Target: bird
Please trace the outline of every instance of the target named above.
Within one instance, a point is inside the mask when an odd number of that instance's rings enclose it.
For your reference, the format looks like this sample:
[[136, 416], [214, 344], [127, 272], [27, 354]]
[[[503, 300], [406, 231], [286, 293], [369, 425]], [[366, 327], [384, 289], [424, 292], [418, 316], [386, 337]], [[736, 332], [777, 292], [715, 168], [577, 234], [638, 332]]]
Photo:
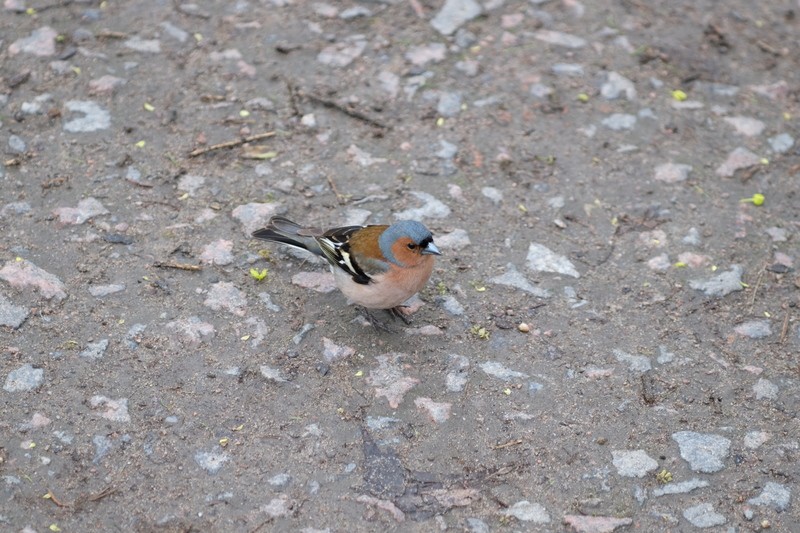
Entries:
[[305, 227], [282, 216], [272, 216], [265, 227], [251, 233], [254, 238], [284, 244], [313, 253], [327, 260], [338, 288], [351, 302], [363, 308], [367, 319], [378, 330], [392, 331], [385, 324], [372, 314], [370, 310], [386, 310], [392, 318], [400, 318], [407, 324], [411, 323], [402, 310], [402, 304], [421, 290], [429, 280], [435, 263], [435, 257], [442, 254], [434, 243], [431, 231], [423, 223], [412, 220], [401, 220], [390, 225], [344, 226], [325, 230], [313, 227]]

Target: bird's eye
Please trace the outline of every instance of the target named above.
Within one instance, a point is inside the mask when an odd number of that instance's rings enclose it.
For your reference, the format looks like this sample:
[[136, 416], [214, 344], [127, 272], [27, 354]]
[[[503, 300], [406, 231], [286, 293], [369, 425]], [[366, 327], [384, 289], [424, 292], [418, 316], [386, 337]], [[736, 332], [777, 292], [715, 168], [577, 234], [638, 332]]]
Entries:
[[407, 246], [409, 250], [414, 250], [416, 247], [417, 246], [413, 243], [409, 243]]

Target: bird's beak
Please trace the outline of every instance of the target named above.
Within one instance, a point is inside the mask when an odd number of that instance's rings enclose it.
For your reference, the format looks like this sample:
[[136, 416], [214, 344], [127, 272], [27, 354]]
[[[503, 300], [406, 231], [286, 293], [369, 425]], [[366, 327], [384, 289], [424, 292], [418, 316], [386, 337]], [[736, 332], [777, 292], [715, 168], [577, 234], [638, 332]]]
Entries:
[[425, 248], [421, 250], [421, 254], [424, 255], [441, 255], [441, 251], [437, 248], [433, 242], [429, 242]]

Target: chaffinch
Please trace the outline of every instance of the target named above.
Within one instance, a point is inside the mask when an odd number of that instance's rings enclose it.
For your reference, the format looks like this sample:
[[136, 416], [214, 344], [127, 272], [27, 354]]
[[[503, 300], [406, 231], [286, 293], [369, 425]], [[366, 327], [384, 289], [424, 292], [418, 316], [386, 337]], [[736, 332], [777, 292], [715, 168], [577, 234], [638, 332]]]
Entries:
[[421, 222], [404, 220], [388, 225], [350, 226], [333, 228], [328, 230], [302, 226], [281, 216], [273, 216], [268, 222], [267, 226], [252, 233], [254, 238], [281, 243], [308, 251], [325, 258], [329, 263], [337, 286], [350, 301], [365, 308], [367, 317], [376, 328], [388, 329], [370, 313], [370, 309], [383, 309], [388, 311], [393, 318], [398, 317], [409, 323], [401, 309], [402, 304], [422, 289], [432, 273], [435, 255], [442, 255], [435, 245], [431, 233]]

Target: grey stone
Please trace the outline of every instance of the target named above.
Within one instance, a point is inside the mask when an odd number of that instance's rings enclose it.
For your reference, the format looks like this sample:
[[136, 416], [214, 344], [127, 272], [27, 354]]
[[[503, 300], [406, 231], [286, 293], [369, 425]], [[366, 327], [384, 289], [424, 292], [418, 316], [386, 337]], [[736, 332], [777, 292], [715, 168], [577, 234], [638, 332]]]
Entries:
[[21, 367], [10, 372], [7, 377], [4, 388], [8, 392], [24, 392], [33, 390], [40, 386], [43, 381], [43, 376], [44, 370], [35, 368], [30, 364], [26, 364]]
[[659, 349], [659, 355], [657, 358], [657, 362], [660, 364], [666, 364], [672, 362], [674, 359], [674, 353], [667, 350], [666, 346], [660, 344]]
[[547, 290], [539, 288], [530, 283], [525, 276], [518, 271], [513, 263], [506, 264], [506, 272], [502, 275], [493, 277], [488, 280], [489, 283], [508, 286], [520, 289], [533, 295], [542, 298], [549, 298], [551, 294]]
[[22, 154], [26, 152], [27, 146], [24, 140], [20, 136], [12, 134], [8, 139], [8, 145], [10, 153], [15, 154]]
[[525, 378], [529, 377], [528, 374], [512, 370], [498, 362], [492, 361], [488, 361], [479, 365], [479, 367], [487, 374], [505, 381], [510, 381], [519, 378]]
[[439, 99], [437, 106], [437, 111], [441, 117], [449, 118], [457, 116], [461, 110], [462, 98], [460, 93], [454, 92], [440, 92]]
[[554, 90], [550, 87], [541, 83], [534, 83], [531, 87], [529, 92], [533, 96], [537, 98], [546, 98], [552, 94], [553, 94]]
[[111, 117], [109, 112], [93, 102], [89, 101], [77, 101], [73, 100], [65, 102], [65, 106], [68, 111], [84, 114], [84, 116], [66, 122], [63, 127], [66, 131], [78, 133], [92, 132], [109, 128], [111, 124]]
[[467, 518], [467, 525], [469, 529], [470, 533], [490, 533], [490, 529], [488, 525], [483, 520], [476, 518]]
[[501, 191], [493, 187], [483, 187], [481, 190], [482, 195], [491, 200], [493, 204], [498, 205], [503, 201], [503, 195]]
[[440, 296], [435, 298], [436, 303], [440, 305], [445, 311], [451, 315], [456, 316], [462, 316], [465, 312], [464, 308], [458, 300], [452, 295], [446, 295], [444, 296]]
[[549, 523], [551, 519], [545, 508], [540, 503], [532, 503], [526, 500], [522, 500], [517, 502], [505, 510], [501, 511], [502, 515], [513, 517], [523, 522], [531, 522], [539, 524]]
[[620, 98], [618, 97], [623, 96], [628, 100], [635, 100], [637, 95], [635, 87], [632, 81], [624, 77], [618, 73], [613, 71], [608, 73], [607, 81], [601, 86], [601, 95], [605, 98], [610, 100]]
[[561, 274], [579, 278], [580, 274], [572, 263], [564, 256], [555, 253], [543, 245], [536, 243], [530, 243], [527, 258], [528, 266], [532, 271], [548, 272]]
[[10, 328], [15, 329], [19, 328], [25, 321], [29, 314], [29, 310], [24, 307], [15, 305], [3, 295], [0, 293], [0, 326], [10, 327]]
[[683, 237], [681, 242], [685, 244], [696, 246], [700, 244], [701, 240], [699, 232], [695, 227], [691, 227], [688, 231], [685, 237]]
[[423, 201], [424, 205], [418, 208], [411, 208], [395, 214], [395, 218], [402, 220], [418, 220], [424, 218], [434, 218], [438, 219], [448, 217], [451, 213], [450, 208], [442, 202], [430, 194], [425, 192], [417, 191], [410, 191], [410, 194]]
[[445, 379], [446, 389], [451, 392], [462, 392], [468, 379], [468, 371], [470, 366], [469, 361], [466, 357], [458, 354], [450, 354], [448, 357], [449, 361], [447, 366], [448, 372]]
[[709, 482], [698, 478], [693, 478], [693, 479], [681, 482], [669, 483], [662, 487], [653, 489], [653, 496], [658, 497], [664, 495], [688, 493], [698, 488], [703, 488], [709, 486]]
[[534, 38], [553, 45], [574, 49], [586, 46], [587, 41], [581, 37], [557, 31], [542, 29], [533, 33]]
[[773, 152], [781, 154], [788, 152], [795, 144], [795, 140], [789, 133], [783, 133], [769, 138], [768, 142]]
[[713, 434], [706, 434], [689, 431], [680, 431], [672, 434], [672, 438], [678, 443], [681, 457], [688, 462], [692, 471], [710, 473], [716, 472], [724, 468], [724, 460], [729, 454], [731, 441], [724, 437]]
[[109, 339], [103, 339], [93, 343], [88, 343], [85, 349], [81, 351], [79, 355], [83, 357], [96, 360], [101, 359], [104, 355], [109, 345]]
[[476, 0], [446, 0], [442, 8], [431, 21], [431, 26], [443, 35], [451, 35], [460, 27], [465, 23], [480, 15], [482, 11], [481, 5]]
[[314, 329], [314, 325], [310, 323], [306, 323], [298, 333], [293, 336], [292, 340], [295, 345], [299, 345], [310, 331]]
[[758, 339], [766, 337], [772, 334], [771, 326], [769, 320], [754, 320], [752, 321], [745, 322], [735, 327], [734, 330], [739, 334], [751, 338]]
[[765, 399], [769, 400], [773, 400], [777, 399], [779, 389], [777, 385], [764, 378], [760, 378], [753, 387], [754, 392], [757, 400]]
[[655, 470], [658, 466], [657, 461], [649, 456], [644, 450], [612, 450], [612, 461], [620, 476], [642, 478], [649, 472]]
[[560, 76], [577, 77], [584, 75], [584, 69], [583, 65], [579, 64], [565, 63], [556, 63], [551, 67], [551, 71], [555, 74]]
[[616, 359], [620, 362], [626, 364], [631, 371], [640, 372], [648, 372], [652, 367], [650, 359], [648, 357], [629, 354], [618, 349], [614, 349], [613, 353]]
[[160, 27], [163, 28], [166, 33], [173, 38], [182, 43], [185, 43], [189, 37], [189, 33], [167, 21], [163, 21], [165, 22], [160, 23]]
[[217, 473], [221, 469], [224, 464], [230, 460], [229, 456], [225, 453], [219, 447], [215, 447], [212, 451], [208, 452], [199, 451], [195, 454], [194, 459], [197, 464], [207, 472], [212, 475]]
[[683, 513], [684, 518], [697, 528], [706, 528], [724, 524], [726, 520], [724, 516], [714, 511], [711, 503], [704, 503], [685, 509]]
[[125, 290], [126, 286], [125, 284], [111, 284], [107, 285], [94, 285], [90, 286], [88, 290], [91, 295], [98, 298], [106, 296], [113, 293], [120, 292]]
[[637, 121], [637, 116], [629, 114], [615, 113], [602, 120], [601, 123], [608, 128], [616, 131], [633, 129]]
[[113, 443], [110, 438], [105, 435], [95, 435], [92, 440], [95, 447], [95, 454], [92, 462], [97, 465], [111, 450], [113, 446]]
[[689, 284], [691, 288], [702, 291], [705, 295], [715, 297], [724, 297], [732, 292], [744, 290], [740, 280], [743, 273], [743, 268], [738, 265], [733, 265], [730, 270], [724, 272], [706, 281], [698, 280], [691, 280]]
[[773, 482], [767, 482], [759, 496], [749, 499], [748, 503], [752, 505], [765, 506], [770, 507], [780, 512], [786, 510], [789, 505], [791, 498], [791, 491], [787, 486]]
[[123, 42], [123, 46], [142, 53], [160, 53], [161, 50], [160, 41], [156, 39], [149, 40], [143, 39], [139, 36], [135, 36]]

